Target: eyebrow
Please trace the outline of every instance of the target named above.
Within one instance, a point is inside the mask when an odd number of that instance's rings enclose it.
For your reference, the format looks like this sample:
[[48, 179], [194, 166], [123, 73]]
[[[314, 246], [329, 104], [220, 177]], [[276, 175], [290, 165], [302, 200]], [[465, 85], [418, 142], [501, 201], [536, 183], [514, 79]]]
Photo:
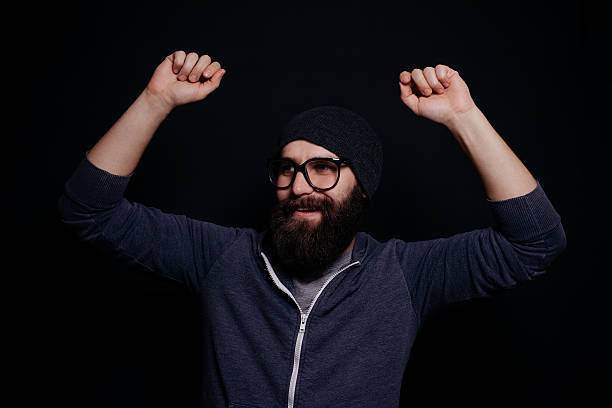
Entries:
[[[318, 155], [320, 156], [316, 156], [310, 157], [303, 161], [309, 160], [314, 158], [329, 159], [340, 159], [338, 158], [340, 157]], [[293, 157], [287, 156], [282, 156], [279, 158], [284, 159], [288, 159], [293, 161], [297, 163], [297, 159], [296, 161]]]

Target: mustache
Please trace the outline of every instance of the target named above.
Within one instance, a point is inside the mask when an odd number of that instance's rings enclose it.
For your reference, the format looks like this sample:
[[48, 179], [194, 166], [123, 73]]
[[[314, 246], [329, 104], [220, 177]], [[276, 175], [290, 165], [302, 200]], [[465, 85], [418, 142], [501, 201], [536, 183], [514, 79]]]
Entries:
[[309, 196], [297, 198], [291, 199], [287, 199], [279, 203], [280, 207], [285, 214], [290, 214], [299, 209], [318, 210], [326, 212], [334, 207], [334, 202], [330, 197], [326, 196], [319, 197]]

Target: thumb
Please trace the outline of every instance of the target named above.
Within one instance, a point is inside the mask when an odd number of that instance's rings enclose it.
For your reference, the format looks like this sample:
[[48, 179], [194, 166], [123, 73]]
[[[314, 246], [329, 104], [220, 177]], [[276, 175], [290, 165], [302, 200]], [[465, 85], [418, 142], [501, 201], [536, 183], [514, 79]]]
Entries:
[[169, 55], [159, 64], [158, 69], [162, 70], [165, 72], [172, 72], [173, 60], [174, 56], [173, 55]]
[[411, 87], [400, 82], [399, 84], [400, 88], [400, 98], [404, 104], [410, 108], [412, 112], [418, 115], [419, 110], [418, 107], [419, 102], [418, 98], [412, 91]]
[[225, 69], [220, 69], [209, 79], [200, 84], [199, 93], [202, 98], [206, 97], [207, 95], [211, 93], [219, 87], [221, 80], [226, 71]]

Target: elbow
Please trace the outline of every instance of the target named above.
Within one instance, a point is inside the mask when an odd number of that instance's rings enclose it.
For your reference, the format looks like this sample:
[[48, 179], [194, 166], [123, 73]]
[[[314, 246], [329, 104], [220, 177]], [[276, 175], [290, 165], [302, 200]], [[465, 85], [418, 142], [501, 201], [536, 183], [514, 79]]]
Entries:
[[59, 198], [56, 203], [56, 209], [60, 219], [63, 223], [68, 224], [77, 221], [89, 218], [89, 214], [83, 207], [73, 200], [64, 192]]
[[563, 227], [560, 222], [556, 227], [547, 234], [546, 238], [548, 250], [547, 262], [547, 266], [551, 264], [556, 258], [564, 252], [567, 246], [567, 240], [565, 232]]
[[567, 243], [565, 232], [561, 223], [558, 224], [558, 225], [546, 234], [540, 247], [541, 249], [541, 256], [538, 257], [539, 261], [530, 264], [531, 275], [536, 276], [547, 272], [553, 263], [566, 249]]
[[63, 192], [56, 203], [56, 209], [61, 221], [65, 222], [73, 217], [74, 212], [72, 208], [73, 207], [71, 201]]
[[56, 209], [58, 213], [60, 221], [68, 228], [80, 238], [84, 240], [89, 240], [100, 235], [100, 225], [103, 221], [103, 217], [108, 215], [99, 211], [97, 212], [91, 208], [72, 199], [69, 195], [64, 192], [59, 198], [56, 204]]
[[92, 229], [92, 224], [91, 214], [88, 213], [74, 201], [63, 192], [56, 203], [56, 208], [60, 221], [68, 228], [79, 237], [83, 239], [87, 237], [87, 233]]
[[538, 239], [531, 242], [513, 243], [514, 252], [518, 257], [519, 262], [521, 265], [520, 269], [524, 271], [524, 277], [530, 279], [536, 276], [546, 273], [551, 265], [565, 250], [567, 243], [565, 232], [561, 223]]

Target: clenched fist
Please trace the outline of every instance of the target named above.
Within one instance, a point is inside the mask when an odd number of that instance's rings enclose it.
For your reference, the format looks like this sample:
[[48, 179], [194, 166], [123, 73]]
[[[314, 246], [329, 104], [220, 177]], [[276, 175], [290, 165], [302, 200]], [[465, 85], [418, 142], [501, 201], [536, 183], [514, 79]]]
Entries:
[[402, 101], [416, 114], [442, 124], [447, 125], [461, 114], [469, 111], [476, 106], [471, 97], [467, 86], [458, 72], [445, 65], [438, 65], [434, 68], [429, 66], [424, 69], [414, 69], [410, 72], [406, 71], [401, 72], [399, 79], [400, 95]]
[[214, 61], [207, 55], [200, 56], [193, 52], [187, 54], [183, 51], [177, 51], [168, 56], [164, 60], [156, 69], [146, 88], [152, 94], [158, 97], [170, 110], [177, 106], [201, 100], [217, 89], [226, 70], [221, 68], [219, 62]]

